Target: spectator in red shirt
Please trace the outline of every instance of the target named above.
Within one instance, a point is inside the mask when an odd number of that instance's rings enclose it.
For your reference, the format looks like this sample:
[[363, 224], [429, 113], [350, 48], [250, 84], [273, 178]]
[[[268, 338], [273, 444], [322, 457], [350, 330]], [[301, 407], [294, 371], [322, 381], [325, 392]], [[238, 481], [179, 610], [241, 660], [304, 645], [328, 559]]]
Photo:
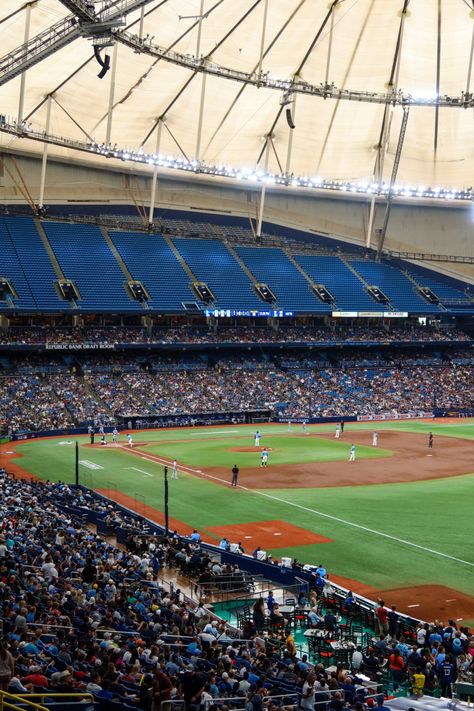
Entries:
[[42, 672], [42, 668], [37, 665], [31, 666], [27, 675], [20, 680], [24, 685], [31, 684], [36, 687], [48, 688], [48, 680]]
[[380, 599], [379, 598], [377, 607], [375, 611], [376, 618], [379, 634], [387, 634], [388, 630], [388, 612], [385, 606], [384, 600]]

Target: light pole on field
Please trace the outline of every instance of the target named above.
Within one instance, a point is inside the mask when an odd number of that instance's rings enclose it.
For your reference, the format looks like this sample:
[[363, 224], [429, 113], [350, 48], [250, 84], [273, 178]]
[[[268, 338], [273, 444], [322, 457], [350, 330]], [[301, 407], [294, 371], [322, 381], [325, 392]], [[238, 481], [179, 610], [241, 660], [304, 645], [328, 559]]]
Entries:
[[164, 465], [164, 503], [165, 525], [165, 535], [167, 536], [169, 532], [169, 524], [168, 501], [168, 467]]
[[79, 486], [79, 450], [78, 441], [76, 441], [75, 444], [75, 485], [77, 489]]

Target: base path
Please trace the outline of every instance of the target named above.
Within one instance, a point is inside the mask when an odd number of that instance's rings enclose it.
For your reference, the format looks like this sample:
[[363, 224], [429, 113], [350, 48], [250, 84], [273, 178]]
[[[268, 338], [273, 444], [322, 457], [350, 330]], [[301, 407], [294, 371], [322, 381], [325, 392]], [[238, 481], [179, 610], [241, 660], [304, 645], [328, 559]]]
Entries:
[[397, 609], [405, 614], [431, 622], [436, 619], [440, 619], [445, 622], [449, 619], [453, 619], [463, 626], [463, 620], [474, 620], [474, 598], [446, 586], [433, 584], [435, 585], [423, 585], [407, 588], [408, 587], [379, 591], [375, 596], [383, 598], [387, 605], [397, 604]]

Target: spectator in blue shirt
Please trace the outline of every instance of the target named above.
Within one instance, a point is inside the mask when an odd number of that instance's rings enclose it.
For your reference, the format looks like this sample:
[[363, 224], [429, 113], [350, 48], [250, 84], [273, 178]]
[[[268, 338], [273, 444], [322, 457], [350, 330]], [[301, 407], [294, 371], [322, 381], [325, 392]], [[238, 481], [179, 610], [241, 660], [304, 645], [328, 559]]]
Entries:
[[270, 614], [273, 610], [276, 604], [277, 604], [273, 596], [273, 592], [269, 591], [266, 602], [267, 603], [267, 607], [270, 612]]

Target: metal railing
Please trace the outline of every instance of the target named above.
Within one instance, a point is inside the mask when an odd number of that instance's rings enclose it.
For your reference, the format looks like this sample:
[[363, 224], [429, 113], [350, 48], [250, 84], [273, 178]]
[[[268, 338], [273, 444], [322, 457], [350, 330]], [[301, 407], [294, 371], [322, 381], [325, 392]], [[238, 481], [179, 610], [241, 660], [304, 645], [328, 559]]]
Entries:
[[[247, 702], [247, 698], [243, 696], [241, 697], [225, 697], [213, 698], [208, 704], [217, 705], [215, 706], [224, 705], [230, 709], [245, 709]], [[296, 692], [291, 692], [287, 694], [270, 695], [268, 698], [272, 700], [282, 700], [285, 704], [285, 706], [292, 706], [297, 707], [299, 694]], [[177, 699], [173, 700], [161, 702], [160, 711], [172, 711], [175, 709], [184, 709], [185, 705], [185, 700]], [[200, 708], [207, 708], [206, 702], [205, 704], [201, 704]]]
[[[94, 697], [91, 693], [85, 692], [68, 693], [56, 692], [46, 692], [42, 693], [20, 694], [14, 696], [20, 701], [22, 707], [24, 703], [35, 705], [38, 711], [42, 711], [42, 709], [46, 708], [46, 699], [56, 701], [66, 699], [66, 702], [75, 700], [79, 702], [88, 702], [94, 705]], [[30, 699], [38, 699], [42, 702], [40, 703], [31, 702]]]
[[11, 694], [11, 693], [4, 691], [0, 691], [0, 709], [12, 709], [12, 711], [26, 711], [25, 706], [32, 711], [49, 711], [46, 707], [38, 703], [30, 701], [22, 695]]

